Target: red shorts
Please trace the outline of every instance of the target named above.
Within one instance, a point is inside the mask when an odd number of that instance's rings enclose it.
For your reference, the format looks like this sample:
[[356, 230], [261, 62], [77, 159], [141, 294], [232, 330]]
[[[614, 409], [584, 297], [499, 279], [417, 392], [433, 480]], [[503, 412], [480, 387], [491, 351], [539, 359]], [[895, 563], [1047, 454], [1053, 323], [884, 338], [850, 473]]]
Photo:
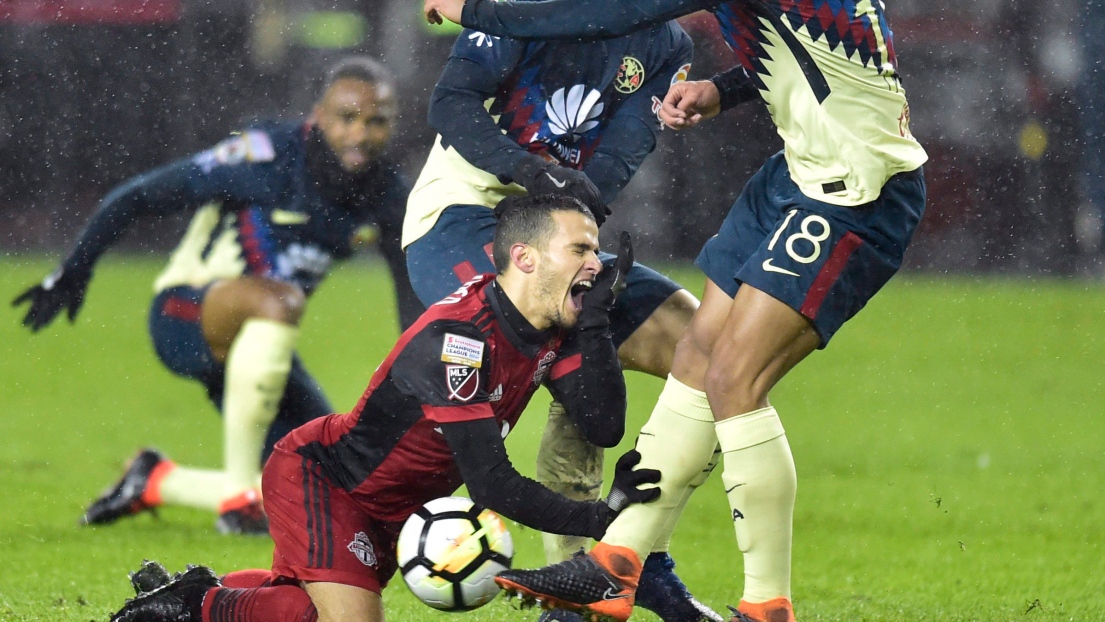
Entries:
[[332, 484], [322, 477], [317, 464], [296, 453], [277, 447], [267, 462], [263, 473], [262, 488], [265, 510], [270, 520], [270, 531], [275, 544], [272, 569], [274, 575], [307, 582], [330, 582], [360, 587], [379, 594], [397, 570], [395, 551], [401, 524], [375, 519], [359, 507], [345, 490]]

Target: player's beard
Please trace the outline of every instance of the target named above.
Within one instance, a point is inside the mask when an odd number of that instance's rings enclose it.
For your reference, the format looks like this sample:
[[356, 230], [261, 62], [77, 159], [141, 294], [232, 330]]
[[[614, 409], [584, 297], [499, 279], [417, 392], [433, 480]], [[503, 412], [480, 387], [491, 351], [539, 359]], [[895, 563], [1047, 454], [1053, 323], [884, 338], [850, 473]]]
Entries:
[[575, 322], [564, 315], [564, 303], [566, 292], [560, 276], [553, 271], [542, 268], [538, 268], [536, 276], [537, 282], [534, 291], [535, 298], [540, 302], [545, 309], [545, 318], [553, 327], [564, 328], [570, 328]]

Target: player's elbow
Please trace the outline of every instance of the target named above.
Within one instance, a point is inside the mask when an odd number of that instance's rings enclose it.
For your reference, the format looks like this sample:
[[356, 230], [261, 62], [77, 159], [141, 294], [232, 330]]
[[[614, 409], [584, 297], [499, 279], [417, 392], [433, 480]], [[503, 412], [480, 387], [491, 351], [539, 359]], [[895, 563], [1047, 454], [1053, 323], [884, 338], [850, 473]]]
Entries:
[[624, 404], [620, 410], [614, 409], [612, 413], [598, 413], [586, 415], [580, 419], [580, 428], [589, 443], [604, 448], [611, 448], [616, 446], [621, 440], [624, 435], [625, 409]]

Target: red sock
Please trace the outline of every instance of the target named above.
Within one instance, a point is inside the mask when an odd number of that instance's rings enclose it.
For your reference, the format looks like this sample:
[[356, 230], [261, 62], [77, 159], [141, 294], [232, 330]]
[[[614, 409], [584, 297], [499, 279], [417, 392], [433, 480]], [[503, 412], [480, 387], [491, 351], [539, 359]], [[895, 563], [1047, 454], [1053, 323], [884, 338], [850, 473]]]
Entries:
[[281, 585], [248, 589], [219, 587], [208, 590], [205, 596], [202, 609], [202, 622], [317, 622], [318, 614], [308, 594], [298, 586], [288, 585]]
[[252, 588], [267, 587], [271, 585], [272, 572], [268, 570], [253, 569], [230, 572], [221, 579], [222, 586], [228, 588]]

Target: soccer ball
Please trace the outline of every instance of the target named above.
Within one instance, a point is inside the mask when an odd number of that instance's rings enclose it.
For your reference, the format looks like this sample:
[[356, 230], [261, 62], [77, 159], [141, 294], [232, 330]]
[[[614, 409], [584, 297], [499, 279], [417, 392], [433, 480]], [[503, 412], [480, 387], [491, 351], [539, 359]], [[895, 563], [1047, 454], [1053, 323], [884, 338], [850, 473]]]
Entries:
[[501, 518], [493, 512], [479, 507], [466, 497], [442, 497], [429, 502], [410, 516], [400, 531], [397, 548], [398, 565], [404, 580], [414, 595], [429, 606], [445, 611], [465, 611], [477, 608], [491, 601], [500, 591], [493, 579], [500, 572], [510, 568], [513, 552], [511, 536]]

